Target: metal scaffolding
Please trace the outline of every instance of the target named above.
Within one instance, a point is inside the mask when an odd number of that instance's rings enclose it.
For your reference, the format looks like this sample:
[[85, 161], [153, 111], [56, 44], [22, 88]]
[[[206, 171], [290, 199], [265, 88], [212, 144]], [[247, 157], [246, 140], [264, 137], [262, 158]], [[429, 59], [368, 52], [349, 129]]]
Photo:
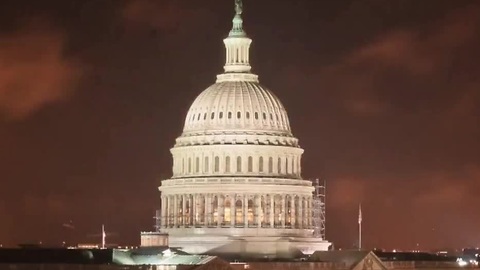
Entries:
[[326, 196], [326, 182], [324, 179], [322, 182], [318, 179], [313, 180], [313, 184], [315, 188], [313, 196], [313, 219], [314, 233], [313, 231], [314, 237], [320, 238], [324, 240], [326, 239], [326, 234], [325, 236], [326, 230], [326, 200], [325, 202]]
[[161, 230], [161, 210], [156, 210], [156, 213], [154, 217], [153, 217], [155, 221], [155, 223], [154, 227], [156, 232], [160, 232]]

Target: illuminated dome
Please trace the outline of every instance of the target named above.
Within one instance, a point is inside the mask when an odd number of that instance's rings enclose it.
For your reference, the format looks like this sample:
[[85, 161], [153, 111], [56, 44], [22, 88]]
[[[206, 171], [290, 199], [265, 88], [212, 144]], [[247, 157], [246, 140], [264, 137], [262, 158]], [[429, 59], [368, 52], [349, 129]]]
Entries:
[[224, 42], [226, 50], [226, 62], [223, 73], [218, 75], [215, 83], [199, 94], [187, 112], [183, 131], [171, 149], [173, 162], [171, 178], [162, 180], [161, 190], [161, 231], [168, 233], [170, 244], [189, 253], [200, 254], [221, 254], [227, 256], [250, 256], [263, 258], [295, 256], [293, 250], [298, 250], [305, 254], [310, 254], [317, 250], [327, 250], [330, 243], [319, 236], [314, 236], [314, 230], [321, 231], [320, 225], [313, 224], [314, 203], [312, 182], [301, 177], [301, 162], [303, 151], [291, 131], [287, 113], [279, 99], [270, 91], [259, 83], [258, 76], [252, 73], [249, 61], [249, 48], [252, 41], [242, 29], [242, 0], [236, 0], [236, 11], [232, 29]]
[[[279, 99], [271, 92], [260, 85], [253, 74], [233, 74], [231, 80], [220, 81], [214, 84], [202, 92], [195, 100], [188, 111], [183, 132], [187, 135], [209, 132], [213, 132], [234, 133], [240, 131], [252, 131], [258, 133], [273, 133], [286, 136], [291, 136], [291, 133], [287, 114]], [[244, 80], [249, 77], [253, 80]], [[251, 75], [249, 76], [237, 76], [239, 75]]]

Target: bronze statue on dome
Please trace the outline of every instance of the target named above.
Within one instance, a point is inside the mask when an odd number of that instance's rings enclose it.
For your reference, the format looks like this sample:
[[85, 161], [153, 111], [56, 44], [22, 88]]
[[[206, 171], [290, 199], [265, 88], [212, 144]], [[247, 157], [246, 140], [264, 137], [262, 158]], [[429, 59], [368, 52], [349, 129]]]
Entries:
[[243, 7], [242, 0], [235, 0], [235, 10], [237, 15], [241, 15], [242, 13]]

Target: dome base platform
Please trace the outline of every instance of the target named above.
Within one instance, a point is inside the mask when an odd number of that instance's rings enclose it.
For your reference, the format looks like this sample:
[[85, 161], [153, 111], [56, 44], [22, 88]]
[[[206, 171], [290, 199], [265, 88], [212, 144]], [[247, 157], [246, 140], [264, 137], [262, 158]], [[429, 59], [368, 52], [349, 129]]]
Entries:
[[298, 259], [311, 254], [316, 251], [328, 251], [331, 243], [320, 238], [308, 237], [272, 236], [224, 236], [202, 235], [169, 235], [170, 246], [174, 248], [178, 248], [185, 252], [192, 254], [202, 254], [218, 256], [222, 258], [231, 260], [240, 259]]

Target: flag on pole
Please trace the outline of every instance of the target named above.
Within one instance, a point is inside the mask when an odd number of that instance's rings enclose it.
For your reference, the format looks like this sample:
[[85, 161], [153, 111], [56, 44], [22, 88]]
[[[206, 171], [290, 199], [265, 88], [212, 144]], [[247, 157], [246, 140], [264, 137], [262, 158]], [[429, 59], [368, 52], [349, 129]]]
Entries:
[[362, 215], [361, 204], [359, 204], [359, 210], [358, 223], [361, 224], [362, 222]]

